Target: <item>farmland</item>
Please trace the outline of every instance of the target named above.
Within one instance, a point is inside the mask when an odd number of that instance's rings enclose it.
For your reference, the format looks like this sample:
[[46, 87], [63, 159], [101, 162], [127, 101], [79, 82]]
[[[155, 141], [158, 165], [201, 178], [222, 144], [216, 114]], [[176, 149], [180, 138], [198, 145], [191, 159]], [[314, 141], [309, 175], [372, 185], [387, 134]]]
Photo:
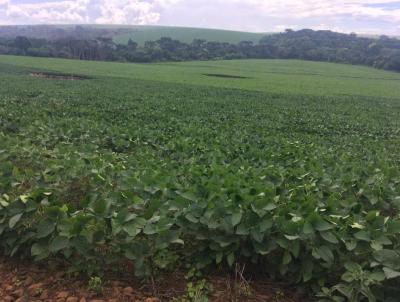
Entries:
[[[400, 74], [356, 66], [288, 60], [248, 60], [150, 64], [146, 65], [0, 56], [0, 253], [41, 261], [51, 259], [66, 263], [70, 270], [100, 277], [104, 267], [124, 261], [132, 261], [137, 278], [147, 279], [162, 271], [193, 269], [201, 271], [229, 270], [238, 265], [250, 268], [246, 275], [291, 283], [323, 301], [394, 301], [400, 270], [400, 88]], [[71, 74], [82, 76], [81, 80], [67, 80]], [[54, 73], [68, 74], [64, 77], [50, 78]], [[49, 77], [32, 75], [49, 73]]]
[[203, 39], [209, 41], [217, 41], [231, 43], [237, 43], [241, 41], [251, 41], [257, 44], [261, 38], [266, 34], [264, 33], [256, 33], [235, 31], [215, 29], [197, 28], [174, 27], [158, 26], [136, 26], [127, 28], [125, 33], [122, 33], [114, 36], [114, 42], [122, 44], [127, 44], [130, 38], [143, 46], [146, 41], [153, 40], [151, 41], [157, 40], [163, 37], [170, 37], [186, 43], [190, 43], [195, 39]]

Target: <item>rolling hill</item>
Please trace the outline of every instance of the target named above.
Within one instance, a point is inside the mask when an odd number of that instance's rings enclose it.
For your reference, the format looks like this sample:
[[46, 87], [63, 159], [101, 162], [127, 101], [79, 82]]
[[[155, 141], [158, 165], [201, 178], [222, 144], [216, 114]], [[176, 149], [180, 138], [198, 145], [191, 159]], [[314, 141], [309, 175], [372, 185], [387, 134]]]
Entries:
[[215, 41], [231, 43], [237, 43], [241, 41], [250, 41], [257, 43], [266, 34], [262, 33], [255, 33], [235, 31], [215, 29], [196, 28], [176, 27], [150, 26], [131, 26], [129, 32], [116, 35], [114, 41], [121, 44], [126, 44], [130, 38], [141, 45], [148, 41], [157, 40], [162, 37], [170, 37], [181, 41], [182, 42], [189, 43], [193, 41], [193, 39], [203, 39], [209, 41]]
[[195, 39], [203, 39], [209, 41], [213, 41], [235, 43], [242, 41], [251, 41], [256, 43], [266, 34], [262, 33], [256, 33], [214, 29], [177, 27], [155, 26], [139, 26], [109, 25], [34, 25], [30, 26], [26, 25], [18, 26], [0, 26], [0, 38], [14, 38], [17, 36], [26, 36], [29, 38], [39, 38], [52, 40], [70, 37], [86, 39], [91, 39], [99, 37], [105, 37], [112, 38], [116, 43], [125, 44], [131, 39], [138, 43], [139, 45], [143, 45], [147, 41], [152, 41], [157, 40], [162, 37], [169, 37], [188, 43], [192, 42]]

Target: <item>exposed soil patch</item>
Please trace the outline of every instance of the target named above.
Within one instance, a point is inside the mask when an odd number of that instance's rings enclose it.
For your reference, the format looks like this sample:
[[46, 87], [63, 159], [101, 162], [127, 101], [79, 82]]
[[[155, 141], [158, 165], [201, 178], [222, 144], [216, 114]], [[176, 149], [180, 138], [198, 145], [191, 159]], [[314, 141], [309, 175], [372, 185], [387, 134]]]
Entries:
[[57, 73], [37, 72], [32, 72], [30, 75], [34, 77], [41, 78], [51, 79], [68, 80], [86, 80], [90, 79], [90, 77], [79, 75], [67, 74]]
[[209, 77], [212, 77], [224, 78], [239, 79], [251, 79], [248, 77], [234, 75], [220, 74], [202, 74]]
[[[102, 278], [103, 284], [101, 292], [96, 292], [88, 288], [88, 280], [81, 277], [72, 277], [66, 274], [64, 269], [60, 267], [51, 268], [47, 265], [40, 265], [15, 259], [0, 257], [0, 302], [82, 302], [159, 302], [170, 301], [175, 297], [180, 297], [185, 293], [186, 281], [183, 273], [177, 272], [171, 274], [158, 276], [153, 285], [144, 284], [133, 278], [133, 267], [127, 263], [119, 266], [121, 270], [118, 274], [109, 272]], [[293, 290], [282, 284], [263, 282], [250, 282], [251, 293], [249, 297], [242, 295], [234, 290], [234, 279], [222, 276], [211, 276], [206, 279], [213, 286], [213, 291], [209, 298], [209, 302], [228, 302], [232, 301], [251, 302], [271, 301], [290, 302], [306, 302], [295, 295]]]

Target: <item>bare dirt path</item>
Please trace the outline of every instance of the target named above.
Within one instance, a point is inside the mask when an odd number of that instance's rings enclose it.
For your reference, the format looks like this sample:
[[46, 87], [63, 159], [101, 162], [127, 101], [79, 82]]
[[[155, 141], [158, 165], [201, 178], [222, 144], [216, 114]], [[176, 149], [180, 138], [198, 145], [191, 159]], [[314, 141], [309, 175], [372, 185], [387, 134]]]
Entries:
[[[133, 278], [111, 276], [105, 276], [100, 293], [89, 289], [87, 280], [70, 277], [61, 269], [51, 270], [47, 266], [42, 266], [14, 259], [0, 257], [0, 302], [128, 302], [132, 301], [139, 302], [155, 302], [172, 301], [174, 297], [181, 297], [185, 292], [186, 282], [183, 275], [178, 273], [163, 277], [152, 285], [143, 285]], [[236, 290], [234, 284], [245, 285], [240, 283], [236, 283], [225, 277], [211, 277], [207, 280], [213, 286], [213, 291], [210, 297], [209, 302], [225, 302], [232, 301], [237, 302], [258, 301], [285, 302], [304, 302], [288, 289], [281, 285], [265, 282], [248, 283], [250, 288]], [[243, 296], [248, 289], [252, 292], [247, 296]], [[189, 302], [183, 299], [174, 301], [181, 302]]]

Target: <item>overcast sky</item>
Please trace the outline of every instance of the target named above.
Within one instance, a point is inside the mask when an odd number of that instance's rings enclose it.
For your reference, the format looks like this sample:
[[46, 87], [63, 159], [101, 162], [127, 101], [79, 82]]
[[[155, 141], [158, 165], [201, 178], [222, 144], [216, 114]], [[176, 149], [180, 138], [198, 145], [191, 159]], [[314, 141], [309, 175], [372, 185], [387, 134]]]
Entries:
[[0, 24], [81, 24], [86, 23], [115, 24], [163, 25], [216, 28], [248, 31], [265, 32], [281, 31], [287, 28], [298, 29], [304, 28], [321, 29], [328, 29], [343, 32], [354, 32], [372, 34], [400, 35], [400, 1], [380, 0], [74, 0], [0, 0]]

